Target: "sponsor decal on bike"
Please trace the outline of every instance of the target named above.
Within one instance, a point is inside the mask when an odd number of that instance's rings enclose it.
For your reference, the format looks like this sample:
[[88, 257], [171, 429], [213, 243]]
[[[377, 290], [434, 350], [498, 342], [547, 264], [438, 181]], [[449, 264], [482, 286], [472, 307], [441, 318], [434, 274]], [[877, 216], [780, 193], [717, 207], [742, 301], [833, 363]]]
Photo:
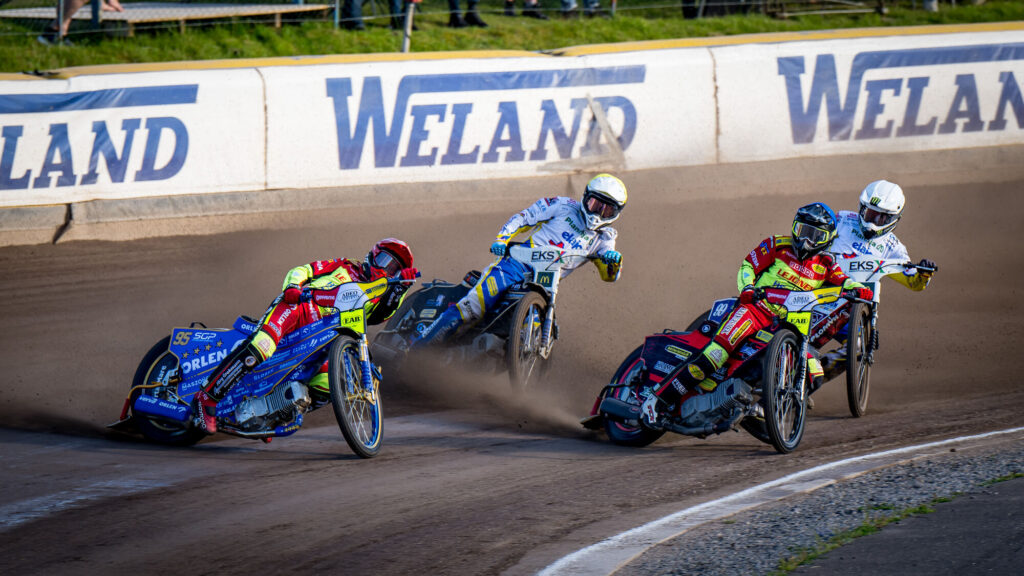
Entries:
[[674, 366], [662, 361], [658, 361], [653, 367], [652, 369], [659, 372], [666, 374], [670, 373], [675, 367]]
[[687, 391], [686, 387], [677, 379], [673, 379], [670, 384], [674, 387], [673, 388], [681, 394], [685, 394]]
[[754, 338], [763, 342], [767, 343], [771, 341], [773, 334], [770, 332], [763, 330], [759, 330], [754, 336]]
[[544, 251], [536, 250], [531, 252], [531, 262], [549, 262], [557, 259], [559, 256], [558, 252], [554, 251]]
[[[1021, 120], [1021, 98], [1020, 79], [1010, 70], [978, 66], [987, 63], [1006, 63], [1024, 60], [1024, 43], [1000, 43], [859, 52], [853, 59], [848, 79], [841, 83], [834, 54], [817, 54], [811, 70], [804, 56], [777, 58], [778, 74], [783, 77], [788, 100], [792, 141], [796, 144], [812, 144], [818, 137], [819, 118], [823, 107], [826, 111], [827, 135], [819, 135], [831, 142], [854, 140], [903, 138], [939, 135], [955, 138], [958, 133], [999, 132], [1014, 124], [1006, 118], [1011, 113]], [[921, 110], [947, 110], [944, 116], [920, 117]], [[947, 79], [953, 70], [957, 72], [950, 86]], [[992, 111], [986, 120], [982, 115], [982, 110]]]
[[178, 331], [175, 335], [175, 337], [172, 342], [173, 345], [182, 346], [187, 345], [191, 337], [192, 332], [184, 331]]
[[537, 275], [537, 283], [543, 287], [548, 288], [552, 288], [554, 275], [552, 272], [539, 272]]
[[752, 326], [752, 322], [748, 319], [742, 322], [737, 329], [729, 333], [728, 340], [730, 345], [734, 346]]
[[852, 273], [858, 272], [871, 273], [875, 271], [879, 268], [881, 263], [880, 261], [864, 260], [856, 260], [849, 263], [849, 272]]
[[665, 349], [669, 353], [683, 360], [688, 360], [692, 356], [692, 352], [672, 345], [668, 345]]
[[352, 290], [347, 290], [338, 294], [337, 299], [342, 302], [346, 302], [358, 299], [365, 294], [361, 289], [354, 289]]
[[[701, 368], [694, 364], [690, 364], [686, 367], [691, 376], [698, 380], [703, 380], [705, 377], [705, 375]], [[673, 383], [677, 382], [677, 380], [673, 380]]]
[[419, 318], [434, 318], [438, 310], [434, 308], [430, 308], [428, 309], [423, 309], [420, 313]]

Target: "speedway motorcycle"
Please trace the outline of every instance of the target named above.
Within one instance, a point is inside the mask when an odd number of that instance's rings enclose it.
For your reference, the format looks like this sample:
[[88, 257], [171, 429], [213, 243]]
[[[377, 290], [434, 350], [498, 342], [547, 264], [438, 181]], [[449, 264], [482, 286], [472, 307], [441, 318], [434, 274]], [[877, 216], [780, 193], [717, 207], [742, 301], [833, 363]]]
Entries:
[[[525, 265], [530, 272], [523, 282], [510, 288], [499, 302], [485, 313], [484, 317], [467, 331], [454, 337], [444, 344], [443, 364], [466, 366], [495, 373], [507, 370], [512, 386], [522, 390], [540, 379], [559, 333], [555, 314], [556, 300], [563, 268], [584, 259], [593, 259], [587, 251], [548, 246], [535, 248], [522, 244], [510, 244], [507, 256]], [[449, 306], [453, 305], [469, 292], [480, 279], [480, 271], [472, 270], [457, 284], [435, 279], [407, 297], [405, 302], [376, 336], [371, 346], [374, 355], [394, 367], [399, 366], [405, 358], [413, 341]]]
[[841, 300], [874, 305], [839, 287], [826, 287], [810, 291], [795, 291], [773, 288], [758, 289], [756, 295], [784, 312], [772, 325], [755, 333], [729, 357], [723, 367], [709, 377], [719, 383], [713, 391], [689, 390], [650, 427], [640, 420], [641, 405], [650, 392], [704, 349], [739, 301], [735, 298], [717, 300], [707, 313], [682, 332], [668, 330], [650, 336], [628, 356], [598, 396], [589, 416], [581, 424], [590, 429], [604, 429], [613, 443], [630, 446], [647, 446], [668, 431], [703, 438], [739, 427], [782, 453], [792, 452], [800, 443], [804, 430], [810, 381], [807, 361], [818, 354], [812, 345], [811, 320], [816, 307]]
[[[299, 430], [305, 414], [331, 403], [342, 434], [354, 453], [366, 459], [378, 454], [382, 440], [381, 403], [378, 389], [382, 378], [379, 367], [372, 362], [365, 332], [366, 307], [371, 300], [385, 293], [390, 284], [415, 281], [383, 278], [369, 283], [348, 282], [328, 289], [317, 289], [314, 293], [334, 292], [334, 312], [283, 337], [273, 355], [235, 385], [217, 405], [218, 432], [269, 442], [274, 438], [288, 436]], [[188, 447], [206, 435], [194, 426], [192, 399], [224, 357], [259, 328], [257, 320], [241, 315], [230, 329], [211, 329], [195, 321], [187, 328], [176, 328], [151, 348], [138, 366], [120, 417], [110, 428], [137, 431], [153, 442]], [[307, 385], [326, 360], [328, 364], [329, 398], [310, 392]], [[303, 301], [316, 297], [307, 287], [302, 294]]]

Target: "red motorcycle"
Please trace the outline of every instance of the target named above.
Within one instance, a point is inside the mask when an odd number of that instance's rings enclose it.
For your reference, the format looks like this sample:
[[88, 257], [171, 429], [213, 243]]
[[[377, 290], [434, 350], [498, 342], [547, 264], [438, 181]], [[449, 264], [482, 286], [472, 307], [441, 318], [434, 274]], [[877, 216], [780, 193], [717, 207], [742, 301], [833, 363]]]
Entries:
[[[581, 422], [588, 429], [604, 429], [613, 443], [630, 446], [647, 446], [668, 431], [701, 438], [740, 427], [783, 454], [793, 451], [802, 439], [807, 409], [807, 398], [811, 385], [807, 361], [819, 355], [813, 344], [812, 317], [818, 307], [843, 299], [874, 309], [875, 303], [857, 298], [855, 291], [844, 291], [838, 287], [826, 287], [810, 291], [794, 291], [770, 288], [758, 289], [758, 296], [784, 312], [771, 326], [756, 333], [740, 346], [719, 370], [709, 377], [719, 383], [713, 391], [689, 390], [654, 423], [647, 424], [640, 420], [640, 406], [650, 392], [703, 350], [736, 305], [737, 298], [719, 300], [684, 332], [668, 330], [650, 336], [628, 356], [598, 396], [589, 416]], [[851, 355], [854, 362], [866, 362], [868, 347]], [[814, 326], [830, 325], [829, 318], [820, 316]], [[871, 316], [854, 314], [862, 323]], [[840, 312], [848, 318], [850, 310]], [[868, 339], [851, 339], [863, 343]]]

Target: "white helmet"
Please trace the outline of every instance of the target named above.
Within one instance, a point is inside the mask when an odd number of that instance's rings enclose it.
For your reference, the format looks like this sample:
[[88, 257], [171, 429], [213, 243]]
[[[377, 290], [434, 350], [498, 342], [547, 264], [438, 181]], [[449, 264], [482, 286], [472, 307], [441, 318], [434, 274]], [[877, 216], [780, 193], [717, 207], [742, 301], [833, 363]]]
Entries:
[[862, 233], [868, 239], [885, 234], [894, 229], [900, 218], [905, 205], [905, 196], [900, 186], [885, 180], [880, 180], [868, 184], [861, 193], [859, 214]]
[[627, 192], [624, 183], [618, 178], [609, 174], [599, 174], [590, 180], [583, 195], [581, 205], [582, 213], [589, 229], [596, 230], [613, 222], [618, 218], [627, 200]]

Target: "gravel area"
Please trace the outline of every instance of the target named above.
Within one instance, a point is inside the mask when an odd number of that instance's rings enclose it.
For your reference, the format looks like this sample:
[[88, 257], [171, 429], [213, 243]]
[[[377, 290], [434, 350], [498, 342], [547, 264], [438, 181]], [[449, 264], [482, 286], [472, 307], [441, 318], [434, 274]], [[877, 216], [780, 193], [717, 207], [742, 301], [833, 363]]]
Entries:
[[858, 527], [868, 519], [893, 515], [908, 508], [931, 503], [935, 499], [982, 490], [986, 481], [1016, 473], [1024, 473], [1024, 445], [1001, 445], [958, 449], [875, 471], [819, 489], [811, 493], [792, 497], [695, 528], [674, 539], [657, 546], [617, 572], [616, 576], [684, 575], [723, 576], [766, 574], [776, 571], [780, 560], [792, 556], [796, 550], [815, 546], [838, 534]]

